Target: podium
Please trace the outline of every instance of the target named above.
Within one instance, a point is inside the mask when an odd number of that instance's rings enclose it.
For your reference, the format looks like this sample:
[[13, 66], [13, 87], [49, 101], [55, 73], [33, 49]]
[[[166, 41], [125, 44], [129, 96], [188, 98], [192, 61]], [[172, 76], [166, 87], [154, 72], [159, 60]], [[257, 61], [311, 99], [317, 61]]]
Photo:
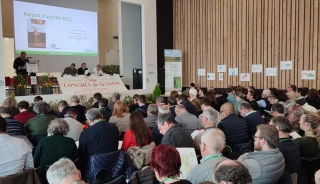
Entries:
[[39, 60], [35, 60], [31, 61], [27, 63], [26, 62], [27, 73], [29, 74], [30, 78], [31, 91], [29, 92], [32, 93], [34, 95], [36, 91], [35, 89], [37, 84], [37, 79], [36, 74], [38, 71]]

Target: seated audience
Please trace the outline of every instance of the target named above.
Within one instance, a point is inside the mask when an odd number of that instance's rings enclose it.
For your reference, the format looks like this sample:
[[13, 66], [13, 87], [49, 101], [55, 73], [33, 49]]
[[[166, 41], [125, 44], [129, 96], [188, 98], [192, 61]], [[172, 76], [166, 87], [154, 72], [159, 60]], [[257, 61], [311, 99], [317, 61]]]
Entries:
[[198, 95], [198, 91], [195, 89], [193, 88], [189, 90], [189, 95], [191, 104], [195, 107], [198, 112], [198, 113], [202, 111], [201, 109], [200, 100], [197, 96]]
[[[211, 90], [210, 90], [206, 93], [205, 97], [209, 99], [211, 103], [211, 107], [212, 107], [217, 110], [218, 109], [216, 109], [218, 105], [216, 101], [216, 98], [213, 91]], [[227, 100], [226, 101], [227, 103]]]
[[166, 103], [164, 97], [160, 96], [159, 95], [156, 99], [156, 104], [157, 106], [166, 105]]
[[103, 76], [106, 74], [102, 71], [101, 66], [102, 65], [97, 65], [96, 68], [93, 69], [92, 73], [96, 75], [97, 76]]
[[179, 92], [174, 90], [175, 91], [171, 91], [170, 96], [171, 97], [178, 98], [179, 94]]
[[268, 125], [259, 125], [255, 134], [253, 135], [254, 139], [254, 150], [256, 151], [250, 153], [246, 153], [239, 157], [238, 159], [243, 165], [247, 167], [251, 176], [253, 181], [252, 183], [263, 184], [267, 184], [276, 183], [280, 179], [284, 172], [285, 166], [285, 161], [282, 154], [277, 148], [279, 137], [278, 131], [275, 127]]
[[175, 121], [185, 130], [189, 133], [191, 134], [193, 131], [198, 129], [199, 127], [199, 125], [197, 117], [194, 115], [189, 113], [186, 109], [184, 105], [177, 105], [175, 109], [175, 111], [177, 115], [175, 118]]
[[110, 118], [109, 122], [115, 124], [118, 128], [120, 132], [126, 132], [130, 127], [130, 115], [127, 111], [127, 109], [123, 103], [123, 102], [119, 100], [115, 103], [114, 107], [114, 111], [113, 109], [112, 115]]
[[46, 137], [47, 135], [47, 131], [49, 123], [56, 118], [56, 116], [49, 114], [51, 110], [50, 105], [43, 101], [40, 102], [36, 103], [34, 107], [34, 111], [37, 113], [37, 116], [29, 120], [26, 125], [26, 131], [28, 135], [28, 138], [35, 148], [37, 145], [41, 138]]
[[[241, 115], [239, 111], [239, 103], [240, 105], [243, 101], [244, 103], [244, 98], [245, 98], [244, 94], [241, 92], [236, 92], [235, 95], [236, 102], [234, 106], [236, 116], [237, 115]], [[220, 110], [219, 108], [218, 110]]]
[[5, 177], [11, 175], [22, 173], [25, 169], [30, 169], [34, 168], [34, 166], [32, 154], [32, 149], [27, 144], [24, 140], [10, 136], [7, 133], [7, 125], [5, 121], [1, 116], [0, 119], [0, 154], [2, 157], [0, 160], [0, 178]]
[[127, 151], [129, 147], [136, 146], [142, 147], [151, 143], [151, 131], [146, 125], [141, 114], [138, 112], [133, 112], [130, 116], [130, 129], [125, 132], [122, 145], [121, 150], [125, 152]]
[[134, 112], [138, 107], [139, 109], [138, 101], [138, 97], [139, 95], [138, 94], [134, 94], [133, 98], [133, 102], [129, 107], [129, 113], [130, 113]]
[[300, 154], [299, 145], [293, 141], [293, 138], [288, 134], [292, 132], [292, 127], [287, 119], [283, 116], [279, 116], [277, 117], [273, 117], [270, 122], [269, 124], [277, 128], [279, 132], [279, 140], [278, 147], [283, 156], [285, 160], [285, 170], [288, 171], [291, 176], [292, 183], [297, 183], [297, 179], [298, 177], [296, 172], [300, 167], [300, 159], [301, 161]]
[[226, 137], [226, 144], [231, 147], [234, 151], [238, 151], [233, 147], [236, 145], [247, 143], [250, 139], [249, 140], [248, 126], [245, 120], [241, 118], [238, 117], [235, 113], [234, 107], [230, 102], [223, 104], [220, 111], [221, 119], [222, 119], [220, 123], [218, 124], [218, 128], [222, 130], [224, 133]]
[[256, 96], [254, 92], [250, 91], [248, 91], [247, 96], [246, 94], [247, 100], [251, 105], [253, 109], [254, 110], [258, 112], [259, 114], [263, 114], [260, 112], [260, 110], [259, 106], [256, 100]]
[[150, 104], [148, 107], [147, 113], [148, 115], [145, 119], [144, 117], [145, 124], [146, 122], [147, 127], [152, 127], [156, 125], [157, 125], [158, 111], [158, 106], [155, 104]]
[[116, 102], [116, 101], [120, 100], [120, 94], [118, 92], [114, 92], [111, 97], [112, 99], [111, 103], [110, 101], [108, 105], [109, 110], [113, 111], [114, 106]]
[[167, 101], [168, 101], [168, 105], [170, 110], [170, 112], [174, 119], [176, 116], [175, 109], [177, 105], [177, 102], [176, 97], [170, 96]]
[[[161, 143], [163, 136], [160, 132], [158, 128], [158, 123], [157, 124], [153, 126], [152, 131], [152, 139], [155, 143], [157, 145], [161, 144]], [[158, 117], [162, 114], [170, 114], [170, 111], [168, 106], [164, 105], [158, 107]], [[158, 118], [157, 121], [158, 122]]]
[[209, 92], [210, 92], [210, 91], [206, 94], [206, 98], [207, 97], [210, 99], [212, 99], [212, 104], [214, 108], [218, 111], [219, 111], [221, 107], [224, 103], [228, 102], [228, 101], [225, 95], [219, 90], [214, 90], [214, 92], [215, 100], [214, 100], [211, 98], [209, 97], [211, 96]]
[[11, 114], [10, 114], [12, 118], [16, 115], [20, 113], [18, 108], [16, 107], [18, 107], [16, 99], [11, 97], [8, 97], [3, 101], [2, 106], [4, 106], [10, 109]]
[[320, 118], [318, 114], [313, 112], [305, 112], [300, 118], [299, 124], [301, 129], [305, 132], [303, 137], [295, 139], [295, 142], [299, 145], [301, 157], [310, 158], [314, 158], [319, 157], [320, 153], [320, 143], [319, 134]]
[[170, 115], [170, 111], [169, 106], [165, 105], [160, 105], [162, 106], [158, 106], [158, 114], [164, 114], [169, 113]]
[[186, 180], [182, 180], [178, 179], [180, 175], [181, 160], [179, 152], [173, 147], [172, 146], [164, 145], [160, 145], [155, 147], [152, 151], [150, 159], [150, 164], [155, 173], [156, 177], [158, 181], [164, 184], [174, 183], [185, 184], [190, 184], [192, 183]]
[[142, 114], [145, 119], [147, 116], [147, 111], [148, 105], [146, 105], [146, 99], [145, 95], [139, 95], [138, 98], [138, 102], [139, 108], [136, 109], [136, 111]]
[[65, 68], [63, 73], [61, 74], [63, 75], [67, 75], [76, 76], [78, 73], [77, 69], [75, 67], [77, 66], [73, 63], [69, 66], [71, 67], [67, 67]]
[[303, 136], [304, 132], [301, 131], [299, 123], [301, 116], [304, 114], [305, 110], [299, 105], [297, 104], [293, 106], [288, 109], [288, 114], [287, 116], [290, 123], [293, 128], [293, 130], [297, 132], [298, 133]]
[[257, 102], [257, 103], [259, 107], [269, 111], [271, 110], [271, 105], [268, 99], [268, 98], [271, 94], [271, 91], [269, 89], [265, 89], [264, 91], [263, 89], [262, 95], [262, 99], [258, 101]]
[[64, 118], [65, 116], [65, 114], [70, 107], [69, 107], [67, 102], [64, 100], [60, 101], [58, 104], [58, 108], [59, 112], [57, 116], [59, 118]]
[[230, 102], [233, 106], [236, 102], [235, 97], [233, 93], [233, 88], [232, 87], [228, 87], [226, 91], [226, 92], [228, 96], [227, 98], [228, 102]]
[[93, 97], [94, 105], [93, 103], [92, 107], [97, 108], [99, 108], [99, 102], [102, 98], [102, 94], [98, 92], [94, 94]]
[[278, 103], [282, 103], [283, 105], [284, 102], [279, 101], [277, 97], [274, 95], [270, 95], [269, 97], [268, 95], [268, 100], [272, 106], [273, 105]]
[[33, 108], [36, 103], [43, 101], [43, 98], [41, 96], [38, 96], [34, 97], [34, 104], [33, 105], [29, 107], [28, 111], [32, 112], [32, 113], [36, 114], [36, 112], [34, 112]]
[[77, 118], [77, 111], [73, 108], [69, 108], [65, 115], [64, 121], [65, 120], [66, 124], [67, 123], [69, 127], [69, 131], [66, 135], [66, 137], [70, 137], [71, 138], [75, 140], [73, 141], [78, 141], [81, 133], [83, 130], [83, 126], [80, 122], [76, 120]]
[[82, 179], [80, 171], [78, 170], [73, 161], [67, 158], [62, 158], [60, 159], [50, 166], [46, 174], [46, 178], [47, 178], [49, 184], [85, 184], [85, 183]]
[[287, 88], [287, 94], [288, 92], [292, 92], [296, 93], [297, 88], [296, 85], [292, 84], [290, 84]]
[[89, 73], [86, 74], [86, 71], [89, 69], [86, 67], [86, 63], [82, 63], [80, 68], [78, 68], [78, 75], [87, 75], [88, 74], [89, 76]]
[[271, 114], [273, 117], [282, 116], [284, 117], [284, 108], [282, 104], [278, 103], [273, 105], [272, 104], [271, 110]]
[[0, 116], [5, 119], [5, 121], [7, 125], [7, 134], [11, 136], [24, 136], [26, 134], [25, 129], [25, 128], [22, 122], [19, 121], [12, 118], [11, 115], [11, 108], [3, 107], [4, 106], [0, 107]]
[[200, 146], [200, 150], [202, 158], [200, 161], [201, 164], [194, 167], [192, 171], [187, 174], [187, 179], [192, 183], [199, 183], [205, 181], [213, 181], [213, 171], [216, 166], [217, 163], [226, 159], [222, 154], [222, 150], [226, 147], [225, 137], [224, 133], [219, 129], [215, 128], [211, 128], [206, 130], [205, 130], [201, 138]]
[[297, 104], [301, 105], [302, 107], [306, 102], [306, 97], [308, 92], [306, 88], [298, 88], [295, 94], [296, 94], [296, 100], [295, 100]]
[[297, 87], [296, 86], [291, 84], [288, 88], [287, 86], [287, 93], [286, 94], [289, 100], [291, 100], [295, 101], [296, 99], [296, 93]]
[[104, 98], [105, 99], [102, 99], [100, 100], [98, 105], [99, 107], [99, 109], [103, 117], [103, 120], [107, 122], [109, 122], [111, 115], [112, 117], [112, 112], [109, 110], [107, 106], [108, 106], [108, 100]]
[[77, 121], [81, 122], [82, 123], [86, 121], [85, 114], [86, 107], [81, 105], [80, 104], [80, 100], [78, 96], [76, 95], [74, 95], [70, 97], [70, 107], [71, 107], [78, 111], [77, 117]]
[[118, 150], [119, 130], [114, 124], [109, 123], [102, 120], [102, 115], [98, 109], [92, 108], [87, 111], [86, 116], [87, 121], [90, 127], [82, 132], [80, 136], [79, 143], [79, 152], [82, 165], [82, 172], [85, 173], [89, 159], [91, 155], [107, 153], [112, 152]]
[[316, 108], [316, 109], [320, 109], [320, 98], [318, 93], [316, 89], [310, 89], [308, 93], [308, 97], [306, 99], [307, 103], [312, 106]]
[[170, 146], [179, 147], [194, 147], [194, 143], [192, 138], [190, 134], [183, 129], [178, 125], [174, 124], [174, 120], [170, 114], [161, 114], [160, 116], [159, 114], [157, 125], [158, 123], [158, 128], [161, 134], [165, 136], [162, 139], [161, 144], [172, 145]]
[[242, 102], [239, 106], [239, 111], [241, 114], [241, 115], [246, 122], [248, 127], [248, 135], [250, 140], [252, 140], [252, 136], [255, 135], [256, 131], [257, 131], [256, 127], [261, 124], [265, 124], [265, 122], [259, 114], [255, 111], [254, 112], [250, 104], [246, 102]]
[[14, 116], [14, 119], [19, 121], [23, 123], [24, 124], [26, 124], [28, 120], [36, 116], [34, 113], [28, 111], [29, 105], [30, 104], [26, 101], [22, 101], [18, 103], [18, 106], [20, 113]]
[[68, 137], [64, 137], [69, 131], [69, 127], [67, 123], [62, 119], [58, 118], [51, 121], [48, 127], [48, 137], [42, 138], [37, 146], [34, 156], [34, 165], [36, 168], [40, 167], [39, 170], [40, 176], [45, 176], [46, 166], [50, 165], [60, 159], [65, 157], [75, 161], [79, 157], [77, 147], [74, 140]]
[[188, 96], [186, 94], [182, 94], [178, 96], [177, 100], [177, 104], [181, 104], [185, 106], [186, 110], [191, 114], [196, 115], [194, 116], [198, 117], [198, 112], [196, 108], [188, 101]]
[[252, 179], [250, 174], [247, 168], [242, 164], [238, 161], [232, 160], [226, 160], [219, 162], [216, 166], [214, 170], [214, 180], [215, 184], [250, 184], [252, 183]]
[[[201, 99], [200, 103], [202, 111], [209, 109], [211, 109], [216, 112], [217, 112], [218, 116], [217, 122], [219, 123], [221, 121], [220, 114], [220, 113], [211, 106], [211, 102], [209, 98], [205, 97]], [[200, 114], [198, 118], [199, 120], [200, 123], [201, 121], [201, 115], [203, 114]]]

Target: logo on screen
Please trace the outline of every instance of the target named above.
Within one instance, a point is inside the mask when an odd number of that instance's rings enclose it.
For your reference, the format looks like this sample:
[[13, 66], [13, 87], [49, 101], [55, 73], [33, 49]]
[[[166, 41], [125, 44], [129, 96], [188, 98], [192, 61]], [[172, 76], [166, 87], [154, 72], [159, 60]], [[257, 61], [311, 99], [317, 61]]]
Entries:
[[55, 49], [56, 47], [56, 45], [55, 44], [51, 44], [50, 47], [50, 49]]

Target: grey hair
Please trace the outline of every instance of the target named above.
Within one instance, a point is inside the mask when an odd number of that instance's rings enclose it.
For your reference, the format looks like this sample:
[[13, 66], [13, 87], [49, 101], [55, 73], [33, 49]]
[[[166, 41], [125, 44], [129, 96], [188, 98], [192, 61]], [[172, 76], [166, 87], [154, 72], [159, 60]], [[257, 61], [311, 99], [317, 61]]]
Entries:
[[158, 106], [155, 104], [151, 104], [148, 106], [148, 110], [151, 114], [156, 115], [158, 114]]
[[114, 92], [112, 95], [112, 99], [119, 100], [120, 100], [120, 94], [118, 92]]
[[212, 108], [210, 108], [205, 110], [204, 109], [202, 116], [207, 117], [209, 122], [210, 122], [214, 125], [216, 125], [218, 121], [218, 112]]
[[286, 111], [283, 113], [287, 113], [290, 107], [294, 106], [296, 103], [294, 100], [287, 100], [286, 102], [282, 103], [283, 107], [284, 107], [284, 111]]
[[181, 111], [186, 111], [186, 109], [184, 105], [180, 104], [176, 106], [176, 110], [181, 110], [179, 111], [183, 110]]
[[168, 106], [166, 105], [160, 105], [158, 108], [158, 112], [161, 114], [166, 114], [170, 113], [170, 110]]
[[156, 99], [157, 102], [165, 103], [165, 101], [164, 97], [160, 96], [159, 95]]
[[50, 112], [51, 110], [51, 108], [49, 104], [44, 101], [39, 101], [41, 102], [37, 102], [34, 106], [34, 108], [33, 108], [36, 113], [39, 114], [46, 114]]
[[198, 92], [195, 88], [191, 88], [189, 91], [189, 94], [191, 94], [195, 96], [199, 93]]
[[271, 95], [271, 91], [268, 89], [264, 89], [266, 90], [263, 90], [262, 94], [265, 94], [267, 97]]
[[63, 179], [69, 176], [76, 176], [78, 175], [78, 171], [74, 163], [69, 159], [65, 158], [61, 158], [61, 159], [57, 161], [49, 167], [49, 168], [46, 174], [47, 179], [49, 183], [50, 184], [60, 184]]
[[205, 130], [201, 138], [201, 142], [205, 143], [209, 148], [217, 152], [220, 152], [225, 148], [226, 144], [226, 138], [224, 132], [217, 128], [210, 128]]
[[172, 114], [166, 113], [165, 114], [161, 114], [158, 116], [157, 123], [161, 125], [164, 125], [165, 121], [166, 122], [169, 124], [174, 124], [174, 118], [170, 115]]
[[68, 123], [63, 119], [61, 118], [57, 118], [53, 120], [52, 120], [48, 126], [47, 133], [50, 135], [58, 134], [59, 135], [68, 135], [66, 134], [70, 131]]
[[100, 110], [96, 108], [92, 108], [90, 109], [89, 109], [85, 115], [87, 119], [91, 120], [92, 121], [99, 119], [102, 119], [102, 115], [100, 111], [98, 111]]
[[80, 100], [78, 96], [76, 95], [74, 95], [70, 97], [70, 101], [76, 103], [80, 103]]

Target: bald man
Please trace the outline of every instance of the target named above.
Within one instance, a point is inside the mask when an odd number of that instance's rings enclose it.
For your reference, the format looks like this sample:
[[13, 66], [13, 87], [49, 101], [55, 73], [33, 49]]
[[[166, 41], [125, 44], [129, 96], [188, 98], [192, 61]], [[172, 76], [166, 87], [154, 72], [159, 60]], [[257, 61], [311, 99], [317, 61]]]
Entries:
[[239, 149], [239, 145], [246, 143], [250, 144], [245, 146], [248, 146], [252, 144], [249, 143], [248, 134], [248, 129], [246, 121], [243, 119], [238, 117], [235, 113], [234, 106], [229, 102], [222, 104], [220, 111], [221, 121], [218, 125], [218, 128], [222, 130], [224, 133], [226, 137], [226, 144], [231, 147], [234, 152], [238, 152], [243, 153], [246, 151]]
[[226, 145], [224, 133], [219, 129], [215, 128], [211, 128], [204, 131], [204, 132], [201, 138], [200, 149], [202, 158], [200, 161], [200, 165], [195, 166], [193, 170], [187, 174], [187, 179], [192, 183], [200, 183], [204, 181], [213, 181], [213, 171], [216, 166], [216, 164], [222, 161], [228, 159], [221, 154]]
[[252, 183], [252, 179], [247, 168], [242, 164], [238, 161], [232, 160], [224, 160], [217, 164], [215, 169], [214, 170], [214, 174], [213, 178], [214, 183], [219, 184], [250, 184]]

